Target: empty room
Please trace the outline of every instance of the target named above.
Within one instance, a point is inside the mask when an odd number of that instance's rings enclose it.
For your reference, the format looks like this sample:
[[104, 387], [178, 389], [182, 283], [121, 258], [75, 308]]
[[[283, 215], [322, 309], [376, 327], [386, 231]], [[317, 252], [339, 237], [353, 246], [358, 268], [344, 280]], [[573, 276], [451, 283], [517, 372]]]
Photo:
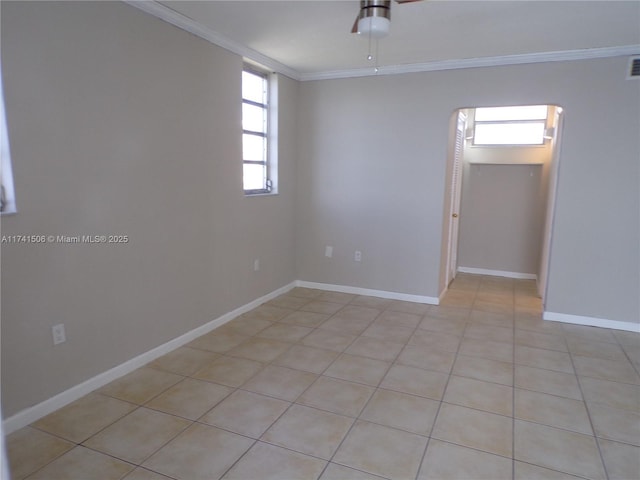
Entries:
[[9, 479], [243, 480], [640, 479], [640, 1], [456, 1], [452, 0], [288, 1], [4, 1], [0, 2], [1, 274], [1, 477]]

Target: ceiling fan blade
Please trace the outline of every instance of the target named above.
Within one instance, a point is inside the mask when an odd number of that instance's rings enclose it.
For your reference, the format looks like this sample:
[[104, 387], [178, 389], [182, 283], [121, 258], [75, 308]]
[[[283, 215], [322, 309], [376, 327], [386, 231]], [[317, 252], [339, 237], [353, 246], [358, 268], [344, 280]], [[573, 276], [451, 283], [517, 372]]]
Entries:
[[408, 3], [412, 3], [422, 1], [424, 0], [394, 0], [399, 4]]
[[359, 15], [357, 15], [355, 20], [353, 26], [351, 30], [351, 33], [358, 33], [358, 27]]

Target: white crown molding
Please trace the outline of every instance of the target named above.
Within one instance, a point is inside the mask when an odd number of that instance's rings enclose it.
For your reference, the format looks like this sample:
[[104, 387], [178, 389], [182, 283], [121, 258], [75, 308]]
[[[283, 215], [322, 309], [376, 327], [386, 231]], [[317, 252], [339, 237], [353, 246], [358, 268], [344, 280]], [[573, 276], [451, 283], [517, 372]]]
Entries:
[[633, 45], [523, 54], [501, 56], [446, 60], [400, 65], [380, 66], [377, 73], [372, 67], [308, 73], [302, 73], [202, 25], [196, 21], [154, 0], [122, 0], [126, 3], [227, 50], [254, 61], [276, 72], [296, 80], [305, 81], [336, 79], [437, 71], [472, 68], [502, 66], [590, 59], [634, 55], [640, 55], [640, 45]]
[[549, 52], [532, 53], [524, 54], [437, 61], [402, 65], [380, 66], [377, 73], [371, 68], [364, 68], [299, 74], [301, 81], [306, 81], [347, 78], [427, 72], [484, 67], [507, 66], [512, 65], [567, 61], [614, 57], [640, 54], [640, 45], [629, 45], [627, 46], [595, 48]]
[[276, 72], [296, 80], [300, 80], [300, 73], [293, 69], [240, 43], [234, 41], [206, 27], [186, 16], [154, 0], [123, 0], [123, 2], [152, 15], [173, 25], [197, 36], [209, 42], [253, 61]]

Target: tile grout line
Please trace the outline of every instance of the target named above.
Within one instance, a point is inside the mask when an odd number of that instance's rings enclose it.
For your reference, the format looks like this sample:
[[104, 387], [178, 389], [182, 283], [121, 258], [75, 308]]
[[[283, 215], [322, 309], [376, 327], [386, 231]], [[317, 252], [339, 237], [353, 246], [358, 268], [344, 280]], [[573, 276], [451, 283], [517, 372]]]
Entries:
[[431, 442], [434, 429], [439, 416], [446, 392], [452, 375], [453, 369], [459, 353], [464, 337], [464, 333], [469, 325], [471, 313], [473, 311], [473, 307], [479, 286], [475, 289], [471, 306], [468, 310], [463, 330], [455, 354], [454, 361], [451, 366], [447, 381], [444, 386], [433, 421], [431, 428], [427, 437], [427, 443], [419, 463], [418, 470], [416, 474], [416, 480], [419, 480], [420, 472], [422, 470], [428, 449]]
[[562, 338], [567, 348], [572, 365], [574, 369], [574, 374], [576, 378], [582, 399], [583, 404], [584, 403], [587, 414], [592, 432], [592, 435], [595, 441], [601, 463], [606, 479], [609, 479], [609, 475], [604, 458], [598, 437], [593, 422], [591, 412], [585, 397], [582, 387], [580, 376], [576, 370], [574, 361], [573, 354], [569, 348], [565, 333], [561, 328]]

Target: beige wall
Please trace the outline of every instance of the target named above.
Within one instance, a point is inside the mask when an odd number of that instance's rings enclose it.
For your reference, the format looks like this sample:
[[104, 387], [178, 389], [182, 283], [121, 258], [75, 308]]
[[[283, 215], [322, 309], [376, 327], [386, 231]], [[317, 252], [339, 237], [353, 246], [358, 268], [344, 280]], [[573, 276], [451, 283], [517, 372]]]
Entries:
[[[280, 195], [245, 199], [241, 188], [240, 92], [241, 58], [125, 4], [113, 2], [18, 3], [2, 2], [2, 61], [19, 214], [2, 218], [2, 234], [104, 235], [125, 233], [131, 240], [125, 245], [2, 245], [2, 404], [5, 417], [54, 395], [295, 280], [293, 204], [297, 82], [280, 78], [279, 131]], [[52, 346], [51, 325], [65, 323], [68, 342]], [[260, 258], [260, 272], [253, 272], [253, 259]]]
[[[636, 323], [640, 321], [639, 223], [640, 211], [638, 192], [640, 147], [636, 139], [640, 126], [640, 89], [637, 81], [626, 80], [627, 57], [592, 60], [431, 72], [402, 75], [304, 82], [300, 90], [300, 152], [298, 168], [298, 203], [297, 264], [299, 279], [326, 283], [350, 285], [436, 297], [444, 289], [445, 247], [448, 240], [448, 196], [445, 191], [451, 115], [458, 108], [526, 104], [550, 104], [563, 106], [565, 117], [547, 300], [547, 311]], [[324, 245], [334, 245], [334, 259], [324, 258]], [[354, 249], [362, 250], [362, 264], [353, 262]]]

